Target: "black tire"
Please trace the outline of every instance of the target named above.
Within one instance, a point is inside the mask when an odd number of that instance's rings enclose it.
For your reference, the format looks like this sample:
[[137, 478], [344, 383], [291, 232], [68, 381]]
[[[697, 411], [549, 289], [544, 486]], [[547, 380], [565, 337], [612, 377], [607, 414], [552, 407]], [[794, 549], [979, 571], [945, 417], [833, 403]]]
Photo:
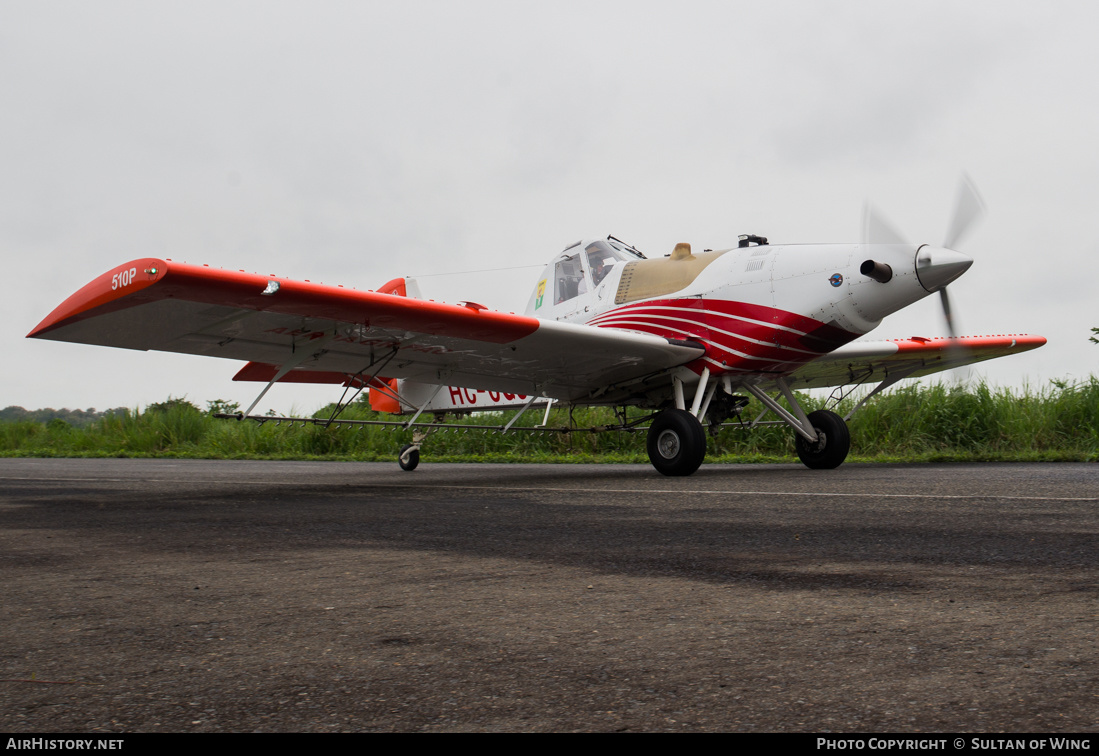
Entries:
[[693, 474], [700, 466], [705, 456], [706, 448], [706, 435], [699, 421], [691, 414], [683, 410], [671, 409], [659, 413], [654, 419], [649, 430], [647, 440], [647, 450], [650, 461], [656, 470], [667, 476], [687, 476]]
[[850, 450], [850, 434], [846, 422], [835, 413], [825, 410], [818, 410], [809, 414], [808, 418], [813, 427], [822, 435], [820, 441], [812, 443], [799, 434], [796, 435], [795, 442], [797, 453], [802, 462], [811, 469], [834, 469], [844, 462]]
[[[406, 444], [402, 448], [398, 458], [399, 466], [406, 471], [412, 471], [419, 465], [419, 450], [412, 448], [413, 444]], [[407, 453], [407, 463], [406, 460], [406, 451]]]

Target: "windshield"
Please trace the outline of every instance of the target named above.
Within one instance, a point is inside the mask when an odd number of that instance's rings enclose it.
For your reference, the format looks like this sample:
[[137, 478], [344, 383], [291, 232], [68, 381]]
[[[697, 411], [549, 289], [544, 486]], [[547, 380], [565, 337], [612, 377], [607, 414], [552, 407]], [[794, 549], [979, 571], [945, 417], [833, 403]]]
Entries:
[[632, 260], [633, 256], [605, 241], [597, 241], [588, 245], [585, 250], [594, 285], [598, 286], [616, 263]]

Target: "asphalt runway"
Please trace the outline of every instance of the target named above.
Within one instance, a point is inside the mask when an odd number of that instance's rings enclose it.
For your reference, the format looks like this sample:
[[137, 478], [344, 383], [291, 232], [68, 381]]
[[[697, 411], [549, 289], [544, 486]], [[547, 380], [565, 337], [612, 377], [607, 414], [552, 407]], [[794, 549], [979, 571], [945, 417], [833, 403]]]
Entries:
[[666, 479], [644, 465], [450, 465], [425, 462], [412, 474], [389, 464], [165, 460], [0, 460], [0, 732], [275, 731], [529, 731], [1094, 732], [1099, 728], [1099, 669], [1095, 648], [1099, 601], [1099, 464], [846, 465], [835, 471], [811, 471], [796, 465], [706, 465], [690, 479]]

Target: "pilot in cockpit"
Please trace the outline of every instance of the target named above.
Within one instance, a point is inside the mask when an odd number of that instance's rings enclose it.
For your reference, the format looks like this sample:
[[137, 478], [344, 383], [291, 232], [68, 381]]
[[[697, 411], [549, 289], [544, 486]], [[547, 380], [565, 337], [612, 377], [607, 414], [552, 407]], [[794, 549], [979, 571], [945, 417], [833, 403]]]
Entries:
[[588, 252], [588, 259], [594, 286], [598, 286], [608, 272], [605, 268], [604, 261], [604, 253], [597, 248], [591, 248]]

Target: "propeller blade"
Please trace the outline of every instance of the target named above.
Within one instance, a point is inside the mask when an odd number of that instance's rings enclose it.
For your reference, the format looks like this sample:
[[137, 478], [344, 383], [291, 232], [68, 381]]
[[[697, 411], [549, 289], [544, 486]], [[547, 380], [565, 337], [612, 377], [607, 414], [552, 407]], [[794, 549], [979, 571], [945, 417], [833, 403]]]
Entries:
[[942, 246], [948, 249], [953, 249], [969, 231], [972, 224], [978, 220], [985, 212], [985, 205], [972, 181], [967, 175], [963, 174], [954, 208], [954, 213]]
[[950, 340], [943, 354], [943, 358], [949, 363], [959, 364], [953, 370], [955, 382], [963, 383], [969, 380], [970, 372], [966, 366], [957, 363], [964, 363], [971, 352], [958, 341], [958, 334], [946, 288], [944, 286], [939, 292], [945, 320]]
[[[948, 364], [964, 362], [969, 350], [958, 341], [958, 332], [946, 286], [963, 273], [973, 263], [972, 259], [954, 249], [985, 211], [985, 205], [971, 179], [963, 173], [951, 219], [942, 249], [926, 245], [918, 247], [915, 261], [920, 283], [930, 292], [938, 291], [949, 338], [944, 350], [943, 358]], [[906, 239], [868, 202], [863, 211], [862, 244], [907, 245]]]
[[870, 203], [866, 203], [864, 207], [863, 216], [862, 240], [863, 244], [878, 244], [907, 245], [907, 241]]
[[948, 333], [951, 339], [957, 339], [957, 333], [953, 319], [949, 296], [945, 287], [939, 290], [939, 292], [947, 328]]

